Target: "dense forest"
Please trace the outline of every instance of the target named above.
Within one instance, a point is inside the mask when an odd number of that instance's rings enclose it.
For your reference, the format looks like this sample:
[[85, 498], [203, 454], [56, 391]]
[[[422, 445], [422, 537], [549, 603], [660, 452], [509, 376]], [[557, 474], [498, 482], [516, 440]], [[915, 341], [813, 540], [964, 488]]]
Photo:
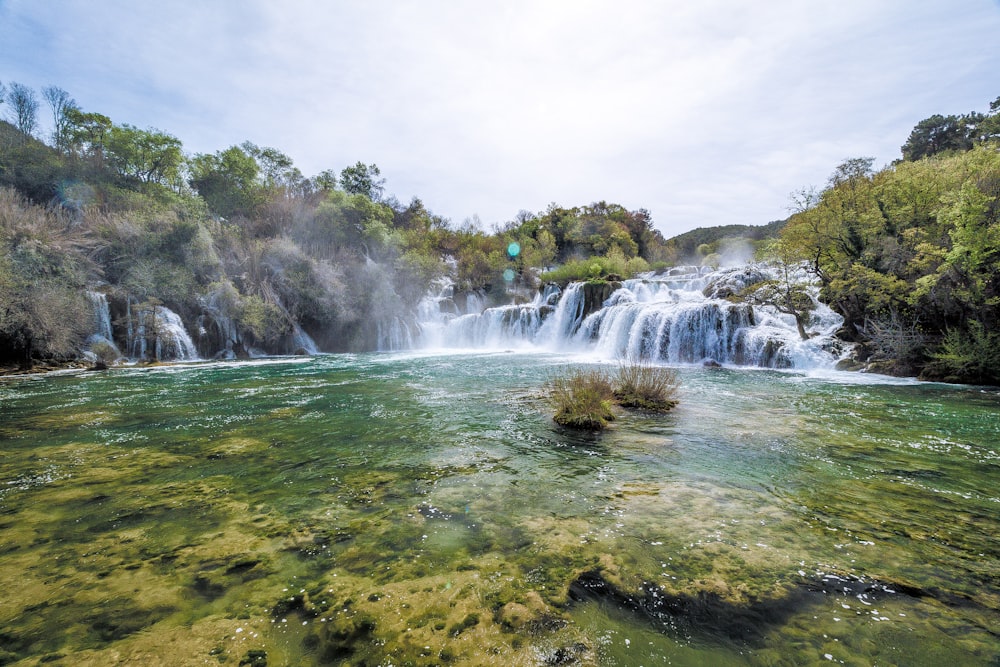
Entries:
[[[306, 177], [282, 151], [246, 142], [204, 154], [187, 154], [179, 138], [155, 128], [142, 129], [80, 108], [68, 93], [53, 85], [37, 92], [16, 82], [0, 86], [0, 185], [0, 365], [27, 367], [76, 359], [87, 346], [98, 358], [116, 353], [93, 343], [95, 294], [108, 302], [116, 328], [155, 338], [160, 307], [177, 313], [203, 356], [299, 352], [304, 332], [325, 352], [383, 349], [415, 332], [416, 305], [435, 280], [448, 276], [459, 292], [477, 292], [492, 304], [523, 298], [543, 282], [619, 277], [682, 263], [717, 264], [739, 254], [790, 264], [805, 263], [821, 284], [823, 298], [846, 318], [842, 336], [859, 343], [860, 358], [879, 370], [963, 381], [1000, 383], [1000, 225], [997, 211], [1000, 188], [1000, 98], [985, 113], [929, 118], [916, 126], [902, 149], [903, 159], [878, 171], [868, 158], [851, 159], [838, 166], [825, 189], [798, 192], [792, 217], [758, 227], [735, 226], [693, 231], [668, 241], [654, 228], [651, 213], [605, 202], [527, 212], [487, 231], [470, 221], [457, 224], [433, 214], [418, 197], [404, 204], [389, 194], [378, 165], [361, 162]], [[116, 339], [118, 350], [130, 342]]]

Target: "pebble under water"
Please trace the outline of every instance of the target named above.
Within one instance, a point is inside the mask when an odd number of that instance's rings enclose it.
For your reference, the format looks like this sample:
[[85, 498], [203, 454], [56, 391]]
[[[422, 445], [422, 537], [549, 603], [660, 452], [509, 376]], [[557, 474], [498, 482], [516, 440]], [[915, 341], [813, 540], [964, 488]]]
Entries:
[[567, 431], [554, 424], [542, 387], [554, 375], [586, 360], [553, 354], [351, 355], [116, 369], [107, 372], [7, 378], [0, 386], [0, 665], [826, 665], [1000, 665], [1000, 417], [1000, 391], [850, 374], [682, 367], [680, 405], [668, 415], [624, 413], [601, 435]]

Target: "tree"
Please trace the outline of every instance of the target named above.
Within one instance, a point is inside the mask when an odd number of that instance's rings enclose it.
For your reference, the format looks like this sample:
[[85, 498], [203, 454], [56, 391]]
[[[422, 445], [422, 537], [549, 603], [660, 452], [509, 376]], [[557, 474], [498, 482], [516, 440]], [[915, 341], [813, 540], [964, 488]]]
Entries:
[[6, 94], [5, 99], [10, 106], [9, 114], [13, 124], [26, 136], [32, 136], [37, 128], [39, 103], [36, 95], [31, 88], [19, 83], [12, 82]]
[[76, 103], [65, 90], [55, 86], [47, 86], [42, 89], [42, 93], [51, 110], [53, 117], [53, 134], [52, 139], [54, 147], [58, 150], [63, 150], [66, 146], [71, 122], [68, 110], [78, 108]]
[[143, 130], [128, 124], [111, 127], [105, 146], [111, 166], [124, 178], [136, 180], [143, 183], [173, 184], [178, 176], [183, 157], [180, 139], [154, 129]]
[[320, 191], [325, 192], [335, 189], [337, 182], [337, 173], [330, 169], [327, 169], [322, 171], [312, 179], [314, 184]]
[[270, 189], [294, 187], [303, 180], [301, 172], [294, 167], [292, 158], [277, 149], [268, 147], [260, 147], [246, 140], [240, 147], [245, 153], [255, 159], [259, 169], [259, 173], [263, 180], [263, 185]]
[[380, 178], [381, 172], [375, 164], [367, 165], [360, 161], [353, 166], [347, 167], [342, 170], [340, 176], [341, 187], [349, 194], [361, 194], [376, 202], [380, 201], [384, 190], [385, 179]]
[[949, 150], [966, 150], [972, 146], [966, 135], [962, 120], [957, 116], [952, 115], [946, 116], [936, 114], [919, 122], [913, 129], [906, 142], [901, 148], [904, 160], [913, 161]]
[[775, 258], [780, 275], [778, 279], [766, 280], [747, 286], [739, 295], [749, 304], [761, 306], [770, 306], [784, 314], [791, 315], [794, 319], [801, 340], [809, 340], [809, 335], [805, 328], [810, 314], [815, 309], [816, 304], [804, 284], [793, 276], [796, 266], [789, 261], [791, 253], [779, 243], [774, 245], [771, 253]]
[[189, 161], [188, 166], [190, 174], [189, 183], [205, 201], [214, 214], [230, 219], [238, 215], [250, 216], [264, 200], [258, 181], [260, 168], [255, 158], [239, 146], [233, 146], [228, 149], [211, 154], [197, 154]]
[[93, 112], [84, 112], [76, 106], [67, 107], [64, 114], [67, 122], [65, 138], [68, 146], [72, 150], [81, 154], [89, 156], [103, 163], [104, 153], [104, 148], [107, 137], [113, 126], [111, 119], [105, 115]]

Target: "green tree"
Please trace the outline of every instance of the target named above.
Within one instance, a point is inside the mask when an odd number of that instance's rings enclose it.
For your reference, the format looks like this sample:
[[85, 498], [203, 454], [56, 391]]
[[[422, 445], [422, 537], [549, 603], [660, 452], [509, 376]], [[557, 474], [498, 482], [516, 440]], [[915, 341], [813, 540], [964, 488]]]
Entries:
[[971, 147], [971, 142], [966, 135], [965, 129], [961, 118], [954, 115], [944, 116], [936, 114], [919, 122], [913, 129], [906, 142], [901, 148], [904, 160], [913, 161], [949, 150], [965, 150]]
[[233, 146], [228, 149], [211, 154], [197, 154], [188, 161], [189, 185], [204, 199], [212, 212], [225, 218], [232, 218], [239, 215], [251, 216], [263, 202], [264, 196], [258, 181], [260, 169], [256, 159], [239, 146]]
[[367, 165], [360, 161], [354, 165], [344, 168], [340, 175], [340, 184], [344, 191], [350, 194], [358, 194], [363, 195], [374, 201], [380, 201], [384, 190], [385, 179], [380, 178], [381, 174], [380, 170], [375, 164]]
[[93, 112], [85, 112], [74, 106], [65, 109], [65, 117], [67, 122], [66, 133], [66, 140], [69, 148], [79, 155], [89, 157], [99, 164], [103, 164], [105, 143], [113, 125], [111, 119], [105, 115]]
[[105, 147], [109, 164], [121, 177], [144, 183], [171, 185], [175, 183], [183, 160], [182, 145], [178, 138], [155, 129], [143, 130], [127, 124], [113, 126], [107, 136]]

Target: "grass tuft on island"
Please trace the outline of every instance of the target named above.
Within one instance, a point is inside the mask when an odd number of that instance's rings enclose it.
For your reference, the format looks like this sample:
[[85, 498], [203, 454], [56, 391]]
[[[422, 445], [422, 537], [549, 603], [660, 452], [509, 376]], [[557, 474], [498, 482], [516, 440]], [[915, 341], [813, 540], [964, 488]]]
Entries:
[[614, 395], [620, 406], [664, 413], [674, 408], [678, 402], [679, 378], [674, 370], [666, 367], [654, 365], [646, 361], [631, 360], [620, 362], [615, 384]]
[[553, 419], [562, 426], [584, 430], [600, 430], [615, 419], [613, 404], [615, 400], [613, 383], [607, 373], [600, 369], [578, 370], [556, 377], [549, 381], [549, 397], [556, 409]]
[[562, 426], [584, 430], [603, 430], [615, 417], [614, 406], [664, 413], [676, 406], [679, 381], [675, 370], [643, 361], [630, 359], [620, 363], [616, 374], [611, 375], [602, 369], [577, 369], [551, 379], [548, 384], [549, 399], [555, 408], [554, 421]]

